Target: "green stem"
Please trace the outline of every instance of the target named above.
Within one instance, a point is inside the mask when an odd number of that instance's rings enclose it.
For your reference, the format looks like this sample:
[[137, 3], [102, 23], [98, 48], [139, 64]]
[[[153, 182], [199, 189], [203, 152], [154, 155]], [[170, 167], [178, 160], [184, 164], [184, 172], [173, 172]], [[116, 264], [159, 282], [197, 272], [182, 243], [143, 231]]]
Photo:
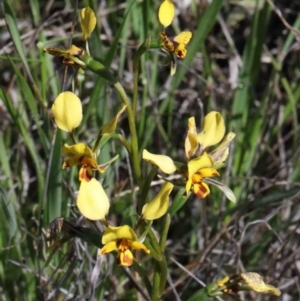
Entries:
[[161, 249], [155, 235], [154, 234], [151, 228], [148, 233], [148, 237], [152, 246], [157, 254], [162, 254]]
[[138, 141], [136, 127], [133, 111], [130, 103], [126, 93], [122, 85], [118, 82], [113, 85], [119, 94], [122, 100], [127, 107], [126, 107], [130, 132], [131, 137], [132, 153], [131, 159], [132, 159], [134, 175], [141, 191], [143, 183], [141, 169], [139, 160], [139, 156]]
[[99, 143], [100, 143], [102, 136], [103, 135], [98, 135], [97, 140], [95, 142], [92, 150], [94, 154], [96, 151], [97, 151]]
[[168, 212], [165, 216], [164, 225], [163, 230], [161, 235], [160, 244], [159, 242], [162, 251], [164, 252], [167, 238], [168, 233], [170, 225], [171, 220], [170, 215]]
[[86, 47], [86, 52], [89, 57], [90, 55], [90, 53], [88, 41], [86, 41], [86, 45], [85, 49]]
[[156, 262], [154, 270], [153, 283], [151, 295], [151, 300], [154, 301], [159, 301], [160, 299], [159, 289], [160, 285], [160, 275], [161, 275], [159, 270], [159, 266], [158, 262]]
[[133, 75], [134, 79], [133, 96], [133, 117], [135, 121], [137, 109], [138, 93], [138, 70], [139, 69], [135, 70]]
[[[120, 134], [115, 134], [116, 136], [116, 138], [118, 138], [124, 147], [125, 147], [129, 154], [132, 154], [132, 147], [130, 143]], [[114, 138], [114, 135], [113, 136]]]
[[160, 270], [160, 279], [159, 290], [159, 294], [160, 296], [163, 292], [165, 288], [167, 280], [167, 272], [168, 270], [167, 263], [165, 255], [163, 255], [163, 257], [161, 261], [159, 262]]
[[149, 295], [150, 296], [152, 291], [152, 287], [147, 275], [146, 271], [143, 268], [134, 258], [133, 267], [139, 275], [143, 281], [145, 285], [145, 289], [146, 288]]
[[167, 279], [167, 271], [168, 271], [166, 258], [159, 244], [158, 243], [156, 238], [151, 228], [148, 233], [148, 237], [154, 249], [160, 256], [160, 260], [158, 260], [155, 266], [153, 281], [153, 285], [152, 289], [151, 300], [160, 300], [160, 296], [164, 290]]
[[140, 61], [143, 54], [148, 50], [151, 43], [151, 37], [149, 36], [139, 48], [135, 54], [133, 61], [133, 70], [134, 80], [133, 99], [133, 116], [135, 120], [137, 108], [138, 94], [138, 78]]
[[138, 206], [138, 212], [141, 212], [142, 208], [146, 202], [147, 198], [147, 197], [151, 183], [153, 179], [157, 173], [158, 167], [154, 165], [153, 165], [151, 169], [151, 170], [148, 175], [144, 181], [144, 182], [143, 188], [140, 195], [140, 198]]

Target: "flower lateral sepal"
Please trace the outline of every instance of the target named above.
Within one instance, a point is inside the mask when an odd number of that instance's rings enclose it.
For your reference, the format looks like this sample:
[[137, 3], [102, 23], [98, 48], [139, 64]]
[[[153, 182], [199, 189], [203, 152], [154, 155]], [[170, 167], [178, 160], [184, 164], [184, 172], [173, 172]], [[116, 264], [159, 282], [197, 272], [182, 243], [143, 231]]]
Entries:
[[79, 126], [81, 122], [83, 117], [82, 112], [82, 106], [81, 101], [74, 93], [69, 91], [66, 91], [59, 94], [54, 101], [52, 108], [52, 112], [55, 122], [59, 129], [70, 133], [74, 132], [72, 131]]
[[171, 182], [166, 182], [161, 189], [154, 199], [152, 200], [148, 203], [143, 206], [142, 213], [142, 218], [146, 220], [154, 220], [159, 218], [163, 216], [167, 211], [169, 207], [169, 196], [174, 186]]
[[80, 187], [77, 198], [77, 206], [82, 215], [88, 219], [93, 220], [104, 220], [108, 212], [110, 207], [110, 203], [108, 198], [102, 186], [99, 181], [93, 178], [88, 181], [81, 181]]

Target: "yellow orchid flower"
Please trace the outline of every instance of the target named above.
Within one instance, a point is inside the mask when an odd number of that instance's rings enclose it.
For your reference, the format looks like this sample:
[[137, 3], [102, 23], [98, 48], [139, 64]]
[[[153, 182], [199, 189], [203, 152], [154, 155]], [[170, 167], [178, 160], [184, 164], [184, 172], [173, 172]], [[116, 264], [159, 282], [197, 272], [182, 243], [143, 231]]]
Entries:
[[[206, 197], [210, 192], [208, 185], [204, 182], [208, 182], [208, 178], [212, 177], [219, 176], [219, 174], [216, 169], [213, 168], [213, 162], [207, 153], [205, 153], [197, 158], [188, 161], [187, 166], [188, 172], [182, 171], [178, 168], [178, 171], [183, 174], [186, 180], [186, 194], [192, 189], [195, 194], [200, 198]], [[159, 167], [163, 172], [167, 174], [173, 174], [176, 170], [176, 166], [172, 159], [167, 156], [151, 154], [147, 150], [143, 150], [143, 159]], [[220, 188], [217, 184], [210, 182], [212, 184]]]
[[59, 94], [55, 100], [52, 106], [52, 111], [54, 118], [55, 122], [60, 129], [64, 131], [71, 132], [77, 127], [78, 127], [81, 122], [82, 118], [82, 105], [80, 100], [73, 92], [67, 91]]
[[63, 64], [69, 65], [73, 65], [81, 62], [77, 59], [86, 52], [84, 51], [85, 50], [74, 45], [70, 45], [72, 46], [66, 50], [64, 50], [57, 48], [54, 47], [46, 48], [43, 49], [44, 52], [54, 56], [57, 57], [63, 57]]
[[187, 182], [186, 183], [186, 194], [192, 189], [195, 195], [200, 198], [205, 198], [210, 192], [208, 185], [204, 182], [206, 178], [214, 177], [219, 175], [216, 169], [213, 168], [213, 162], [207, 153], [204, 154], [197, 158], [193, 159], [188, 162], [188, 172], [186, 178]]
[[280, 296], [281, 294], [280, 290], [273, 286], [264, 282], [262, 278], [258, 273], [250, 272], [246, 272], [238, 274], [232, 276], [228, 276], [216, 282], [219, 288], [223, 293], [232, 295], [240, 291], [255, 291], [259, 293], [271, 294], [276, 296]]
[[118, 250], [117, 261], [119, 265], [126, 266], [131, 266], [133, 262], [133, 255], [130, 249], [131, 248], [150, 254], [150, 250], [143, 244], [139, 242], [136, 234], [132, 228], [127, 225], [123, 226], [117, 227], [108, 226], [105, 231], [102, 238], [102, 243], [104, 246], [99, 252], [99, 256], [109, 253], [115, 250]]
[[[143, 159], [159, 167], [165, 174], [171, 174], [177, 171], [183, 175], [186, 180], [186, 194], [192, 189], [195, 195], [197, 195], [200, 199], [205, 197], [211, 192], [207, 184], [208, 183], [218, 187], [226, 196], [230, 200], [234, 202], [236, 201], [235, 197], [230, 188], [210, 178], [220, 175], [215, 169], [222, 166], [228, 155], [229, 151], [229, 145], [235, 135], [234, 133], [229, 133], [225, 138], [218, 148], [217, 148], [211, 153], [205, 152], [206, 148], [220, 142], [224, 136], [225, 130], [225, 126], [224, 121], [220, 113], [213, 111], [206, 115], [200, 133], [197, 133], [194, 116], [188, 120], [188, 132], [185, 141], [185, 152], [188, 161], [186, 171], [178, 168], [174, 162], [170, 157], [162, 155], [152, 154], [146, 150], [143, 151]], [[196, 152], [198, 153], [196, 157]]]
[[91, 220], [101, 220], [105, 219], [105, 217], [109, 210], [110, 205], [109, 200], [102, 186], [99, 181], [93, 178], [89, 181], [81, 181], [79, 192], [77, 198], [77, 206], [82, 215]]
[[169, 37], [163, 32], [160, 33], [160, 40], [161, 38], [163, 48], [166, 52], [173, 53], [179, 58], [182, 59], [186, 57], [187, 51], [185, 47], [189, 42], [192, 37], [192, 33], [189, 31], [184, 31], [173, 37]]
[[68, 167], [76, 166], [77, 165], [82, 165], [79, 174], [79, 180], [82, 181], [87, 181], [87, 182], [91, 180], [93, 176], [93, 170], [97, 170], [102, 173], [104, 172], [108, 164], [98, 165], [96, 161], [96, 156], [94, 152], [84, 143], [78, 143], [73, 145], [69, 145], [65, 144], [62, 149], [62, 154], [65, 159], [64, 160], [62, 168], [64, 169]]
[[[187, 53], [186, 46], [189, 42], [193, 34], [189, 31], [184, 31], [173, 37], [168, 37], [164, 30], [160, 34], [162, 50], [168, 54], [168, 63], [170, 63], [170, 75], [173, 76], [176, 71], [176, 61], [175, 56], [181, 59], [185, 58]], [[174, 5], [171, 0], [164, 0], [159, 7], [158, 16], [160, 22], [164, 27], [164, 29], [172, 23], [175, 15], [175, 9]]]

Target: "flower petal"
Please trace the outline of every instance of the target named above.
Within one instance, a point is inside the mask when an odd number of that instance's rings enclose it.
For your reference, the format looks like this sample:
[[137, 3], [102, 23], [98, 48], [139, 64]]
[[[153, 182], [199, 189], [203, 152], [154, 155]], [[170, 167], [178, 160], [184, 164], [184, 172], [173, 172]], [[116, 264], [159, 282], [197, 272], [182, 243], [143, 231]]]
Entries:
[[150, 162], [155, 165], [159, 167], [163, 172], [167, 174], [171, 174], [175, 172], [177, 168], [173, 161], [170, 157], [162, 155], [159, 155], [153, 154], [144, 149], [143, 152], [143, 159], [146, 161]]
[[68, 167], [77, 166], [75, 165], [80, 165], [82, 161], [82, 156], [75, 156], [70, 158], [69, 158], [65, 160], [64, 161], [62, 167], [62, 169], [64, 169]]
[[91, 149], [84, 143], [79, 143], [72, 145], [64, 144], [64, 145], [62, 149], [62, 153], [63, 157], [69, 157], [80, 156], [84, 157], [93, 158], [93, 153]]
[[219, 176], [219, 174], [216, 169], [212, 168], [201, 168], [203, 169], [199, 170], [199, 172], [202, 177], [203, 178], [207, 178], [212, 177]]
[[236, 203], [236, 198], [232, 190], [227, 186], [213, 179], [209, 178], [205, 178], [205, 182], [206, 182], [217, 187], [218, 188], [223, 192], [228, 199], [234, 203]]
[[118, 227], [108, 226], [104, 232], [103, 236], [102, 237], [102, 244], [106, 244], [112, 241], [116, 241], [121, 239], [125, 239], [133, 241], [137, 241], [138, 239], [136, 234], [132, 228], [127, 225], [125, 225]]
[[83, 166], [80, 168], [79, 175], [79, 181], [83, 181], [87, 182], [91, 181], [91, 180], [93, 177], [93, 171], [91, 167], [92, 166]]
[[230, 131], [216, 149], [209, 153], [210, 156], [214, 162], [214, 166], [216, 166], [223, 163], [227, 159], [229, 152], [229, 146], [231, 142], [234, 138], [235, 137], [235, 133], [231, 132]]
[[69, 58], [70, 54], [72, 56], [77, 56], [82, 55], [84, 51], [83, 49], [78, 47], [72, 44], [70, 48], [66, 50], [62, 50], [58, 48], [44, 48], [43, 50], [44, 52], [54, 56], [59, 57]]
[[117, 249], [117, 242], [115, 241], [111, 241], [101, 248], [101, 250], [99, 250], [98, 255], [99, 256], [109, 253]]
[[201, 169], [211, 167], [213, 166], [213, 162], [212, 160], [207, 153], [204, 153], [199, 157], [189, 161], [188, 164], [188, 170], [189, 178], [190, 178]]
[[169, 205], [169, 195], [171, 192], [174, 186], [172, 183], [168, 182], [163, 185], [160, 191], [153, 200], [143, 206], [142, 213], [142, 215], [143, 219], [148, 220], [152, 220], [157, 219], [161, 217], [167, 212]]
[[175, 12], [174, 4], [173, 4], [171, 0], [166, 0], [160, 5], [158, 15], [160, 23], [165, 27], [169, 26], [172, 22], [174, 18]]
[[245, 272], [247, 273], [242, 273], [238, 275], [236, 275], [240, 278], [239, 287], [240, 290], [251, 290], [262, 293], [267, 293], [272, 294], [276, 296], [280, 296], [281, 294], [280, 290], [271, 285], [265, 283], [260, 275], [256, 273], [252, 272]]
[[94, 178], [92, 178], [89, 182], [85, 181], [81, 181], [79, 192], [77, 198], [77, 206], [82, 215], [91, 220], [99, 220], [104, 219], [109, 210], [110, 204], [107, 196], [102, 186], [99, 181]]
[[193, 191], [195, 195], [199, 198], [201, 198], [201, 199], [206, 197], [210, 192], [210, 190], [207, 184], [203, 182], [195, 184], [193, 186]]
[[94, 29], [96, 25], [96, 17], [94, 12], [91, 8], [87, 7], [86, 7], [82, 9], [80, 13], [80, 22], [83, 34], [83, 39], [86, 41]]
[[80, 99], [72, 92], [67, 91], [59, 94], [55, 100], [52, 106], [52, 111], [54, 118], [55, 122], [60, 129], [68, 132], [72, 132], [76, 127], [78, 127], [81, 122], [82, 118], [82, 105]]
[[144, 244], [137, 241], [133, 241], [131, 245], [131, 247], [137, 250], [142, 251], [148, 254], [150, 254], [150, 250], [148, 249], [147, 248]]
[[133, 255], [130, 249], [126, 249], [128, 250], [118, 252], [117, 261], [118, 265], [125, 266], [131, 266], [133, 263]]
[[220, 142], [223, 137], [225, 133], [225, 126], [224, 121], [220, 113], [215, 111], [211, 112], [205, 116], [203, 123], [202, 128], [199, 134], [197, 134], [197, 139], [200, 145], [202, 150], [206, 149], [209, 146], [214, 145]]
[[198, 147], [197, 134], [195, 120], [194, 116], [188, 119], [188, 131], [187, 136], [185, 140], [185, 149], [186, 157], [189, 159], [194, 155]]
[[192, 180], [190, 178], [188, 181], [187, 179], [186, 186], [186, 190], [185, 194], [188, 195], [188, 193], [190, 190], [193, 184]]

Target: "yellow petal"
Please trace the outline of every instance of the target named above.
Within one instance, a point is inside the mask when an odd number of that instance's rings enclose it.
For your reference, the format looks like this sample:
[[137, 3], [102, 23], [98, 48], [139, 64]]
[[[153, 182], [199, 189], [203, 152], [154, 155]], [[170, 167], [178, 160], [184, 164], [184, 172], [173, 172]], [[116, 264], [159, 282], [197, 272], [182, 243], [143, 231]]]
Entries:
[[121, 109], [114, 118], [107, 123], [102, 126], [101, 130], [101, 134], [104, 135], [108, 135], [114, 132], [116, 128], [117, 124], [119, 118], [126, 108], [128, 106], [124, 105], [123, 106]]
[[199, 170], [200, 175], [204, 178], [215, 177], [215, 176], [219, 176], [219, 174], [216, 169], [212, 168], [201, 168], [203, 169]]
[[60, 129], [68, 132], [72, 132], [76, 127], [78, 127], [82, 119], [82, 105], [80, 100], [74, 93], [67, 91], [68, 92], [63, 92], [58, 95], [54, 102], [52, 106], [52, 111], [54, 118], [55, 122]]
[[207, 184], [203, 182], [196, 184], [193, 185], [193, 191], [195, 195], [199, 198], [205, 198], [209, 193], [210, 195], [210, 190]]
[[93, 171], [91, 167], [89, 166], [83, 166], [80, 168], [79, 175], [79, 181], [83, 181], [88, 182], [92, 180], [93, 176]]
[[133, 241], [137, 241], [138, 239], [136, 234], [132, 228], [127, 225], [125, 225], [123, 226], [118, 227], [108, 226], [106, 229], [102, 237], [102, 244], [106, 244], [112, 241], [116, 241], [121, 239], [125, 239]]
[[79, 192], [77, 198], [77, 206], [82, 215], [91, 220], [99, 220], [104, 219], [109, 210], [110, 204], [107, 196], [102, 186], [99, 181], [93, 178], [89, 182], [83, 181], [81, 182]]
[[78, 47], [72, 44], [70, 48], [66, 50], [62, 50], [58, 48], [44, 48], [43, 50], [44, 52], [57, 57], [63, 57], [67, 58], [70, 56], [68, 55], [77, 56], [81, 55], [85, 52], [84, 51], [83, 49]]
[[207, 153], [204, 153], [199, 157], [189, 161], [188, 164], [188, 170], [189, 178], [190, 178], [201, 169], [211, 167], [213, 166], [213, 162], [212, 160]]
[[64, 169], [68, 167], [77, 166], [75, 165], [80, 165], [82, 161], [82, 156], [75, 156], [70, 158], [69, 158], [65, 160], [64, 160], [63, 164], [62, 169]]
[[148, 249], [147, 248], [144, 244], [137, 241], [133, 241], [131, 245], [131, 247], [137, 250], [142, 251], [148, 254], [150, 254], [150, 250]]
[[160, 191], [153, 200], [143, 206], [142, 213], [142, 215], [143, 219], [148, 220], [152, 220], [157, 219], [164, 215], [167, 211], [169, 206], [169, 195], [171, 192], [174, 186], [172, 183], [168, 182], [163, 185], [163, 186]]
[[229, 152], [229, 146], [231, 142], [234, 138], [235, 137], [235, 133], [231, 132], [229, 132], [218, 147], [216, 149], [209, 153], [210, 156], [214, 162], [214, 164], [215, 166], [221, 164], [227, 159]]
[[198, 143], [196, 135], [197, 135], [195, 120], [194, 116], [188, 119], [188, 131], [187, 136], [185, 140], [185, 150], [186, 156], [188, 159], [192, 157], [195, 153], [198, 147]]
[[83, 54], [84, 53], [84, 49], [78, 47], [74, 45], [71, 45], [70, 48], [69, 47], [66, 51], [67, 54], [74, 56], [79, 56]]
[[161, 155], [152, 154], [146, 150], [143, 150], [143, 159], [159, 167], [164, 173], [169, 174], [173, 173], [177, 170], [176, 166], [171, 158], [167, 156]]
[[62, 149], [62, 153], [63, 157], [67, 157], [71, 158], [76, 156], [80, 156], [84, 157], [93, 158], [93, 153], [91, 149], [84, 143], [79, 143], [72, 145], [64, 144], [63, 148]]
[[174, 4], [170, 0], [166, 0], [160, 5], [158, 15], [160, 23], [165, 27], [169, 26], [172, 22], [174, 18], [175, 12]]
[[186, 193], [185, 191], [186, 195], [187, 195], [191, 188], [193, 184], [192, 180], [190, 178], [188, 181], [187, 179], [186, 186]]
[[265, 283], [259, 274], [252, 272], [245, 272], [247, 273], [242, 273], [239, 275], [243, 282], [239, 283], [242, 289], [247, 290], [251, 290], [262, 293], [267, 293], [272, 294], [278, 296], [282, 295], [281, 294], [280, 290], [271, 285]]
[[184, 44], [180, 43], [182, 44], [179, 44], [175, 47], [174, 52], [174, 53], [178, 58], [183, 59], [186, 57], [187, 51]]
[[188, 31], [184, 31], [180, 33], [176, 36], [175, 36], [173, 40], [179, 44], [183, 44], [183, 46], [187, 45], [192, 37], [192, 32]]
[[87, 7], [85, 8], [83, 8], [80, 13], [80, 22], [83, 34], [83, 39], [86, 41], [94, 29], [96, 25], [96, 17], [94, 12], [91, 8]]
[[117, 249], [117, 245], [116, 241], [112, 241], [108, 243], [100, 250], [99, 249], [98, 256], [99, 256], [109, 253]]
[[202, 150], [206, 149], [209, 146], [214, 145], [220, 142], [223, 137], [225, 133], [225, 126], [224, 121], [220, 113], [218, 112], [213, 111], [211, 112], [205, 116], [203, 123], [202, 128], [200, 132], [197, 136], [197, 139], [200, 145]]
[[127, 249], [127, 250], [119, 252], [118, 251], [117, 261], [118, 265], [125, 266], [131, 266], [133, 262], [133, 255], [130, 249]]

